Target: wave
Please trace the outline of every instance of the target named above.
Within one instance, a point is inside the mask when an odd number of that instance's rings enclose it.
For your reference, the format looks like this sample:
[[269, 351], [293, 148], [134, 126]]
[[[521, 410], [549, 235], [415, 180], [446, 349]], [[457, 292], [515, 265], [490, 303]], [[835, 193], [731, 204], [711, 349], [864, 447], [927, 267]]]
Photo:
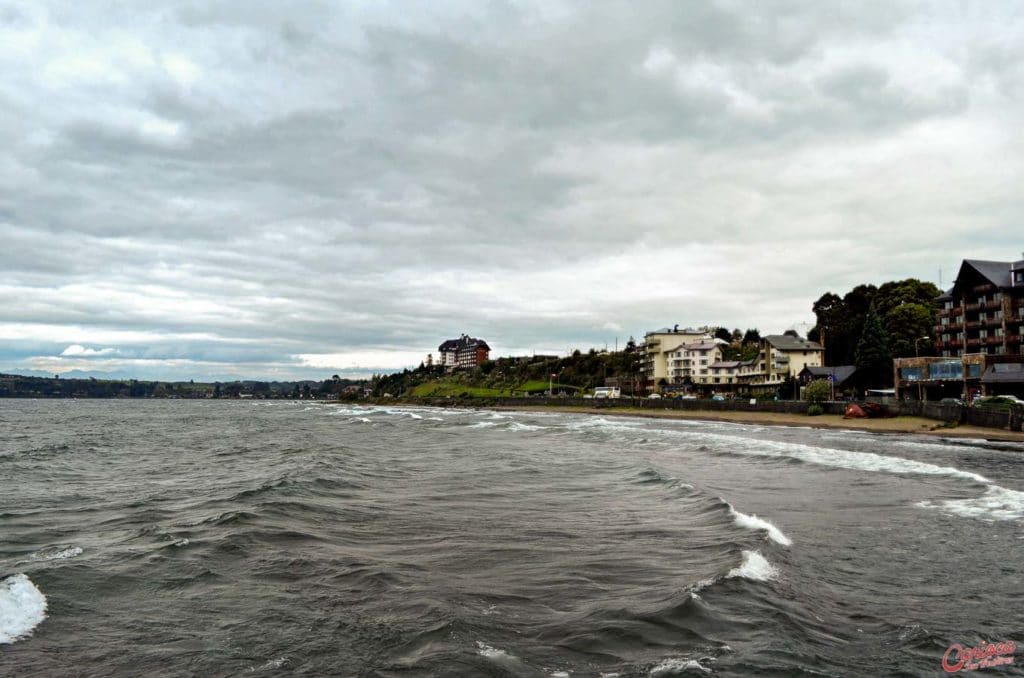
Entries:
[[[651, 669], [649, 673], [650, 678], [663, 678], [667, 676], [673, 676], [688, 673], [696, 673], [709, 674], [713, 673], [712, 669], [703, 665], [698, 660], [681, 658], [674, 658], [665, 660]], [[713, 658], [707, 657], [701, 661], [713, 661]]]
[[1007, 489], [993, 484], [982, 497], [957, 500], [948, 500], [936, 502], [926, 501], [919, 502], [917, 506], [924, 508], [936, 508], [962, 517], [998, 520], [1024, 520], [1024, 492]]
[[730, 504], [726, 502], [730, 513], [734, 518], [736, 524], [741, 527], [752, 530], [762, 530], [766, 531], [769, 538], [776, 543], [784, 546], [788, 546], [792, 545], [792, 540], [773, 524], [766, 520], [759, 518], [755, 515], [750, 515], [739, 512]]
[[506, 430], [510, 431], [521, 432], [535, 431], [547, 429], [548, 427], [544, 426], [527, 424], [515, 421], [513, 421], [506, 426]]
[[0, 581], [0, 644], [11, 644], [29, 635], [46, 617], [47, 599], [25, 574], [18, 573]]
[[743, 578], [754, 581], [768, 581], [775, 578], [778, 574], [778, 570], [757, 551], [753, 551], [743, 550], [743, 561], [740, 566], [730, 571], [726, 576], [728, 578]]
[[31, 555], [30, 559], [34, 561], [43, 560], [47, 561], [54, 560], [61, 560], [75, 557], [83, 553], [82, 547], [73, 547], [43, 549]]

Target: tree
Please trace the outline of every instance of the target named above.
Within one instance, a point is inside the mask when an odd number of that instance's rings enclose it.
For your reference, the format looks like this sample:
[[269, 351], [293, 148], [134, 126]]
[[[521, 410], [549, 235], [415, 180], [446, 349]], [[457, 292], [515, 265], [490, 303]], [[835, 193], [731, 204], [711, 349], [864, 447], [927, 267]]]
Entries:
[[911, 357], [917, 355], [931, 355], [933, 351], [932, 342], [928, 340], [935, 322], [935, 311], [933, 306], [912, 302], [905, 302], [890, 309], [884, 316], [883, 324], [889, 336], [892, 357]]
[[761, 336], [758, 329], [754, 328], [755, 329], [747, 329], [743, 336], [742, 341], [743, 345], [755, 344], [759, 344], [761, 340]]
[[637, 350], [637, 346], [634, 337], [630, 336], [625, 346], [624, 351], [627, 353], [632, 353]]
[[856, 367], [868, 378], [869, 383], [884, 384], [890, 383], [892, 375], [892, 357], [889, 346], [889, 337], [873, 305], [871, 304], [866, 315], [862, 331], [856, 347], [855, 358]]
[[727, 342], [731, 342], [732, 338], [732, 333], [726, 328], [720, 327], [715, 330], [714, 335], [715, 338], [720, 339]]
[[804, 400], [814, 403], [821, 403], [830, 400], [832, 393], [832, 385], [827, 379], [818, 379], [809, 383], [804, 389]]

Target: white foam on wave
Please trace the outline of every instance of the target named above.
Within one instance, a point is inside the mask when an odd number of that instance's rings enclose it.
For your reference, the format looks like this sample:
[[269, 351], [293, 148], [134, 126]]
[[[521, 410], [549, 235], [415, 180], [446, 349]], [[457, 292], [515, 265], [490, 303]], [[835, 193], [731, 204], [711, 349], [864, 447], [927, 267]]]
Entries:
[[351, 422], [366, 423], [372, 423], [372, 420], [366, 417], [357, 417], [350, 420]]
[[26, 575], [18, 573], [0, 581], [0, 644], [11, 644], [30, 634], [46, 618], [47, 602], [45, 597]]
[[738, 567], [730, 571], [726, 576], [728, 578], [743, 578], [754, 581], [768, 581], [775, 578], [778, 574], [778, 570], [757, 551], [751, 551], [745, 550], [742, 552], [743, 558], [742, 564]]
[[803, 444], [768, 440], [752, 440], [744, 438], [714, 434], [706, 434], [727, 439], [731, 444], [741, 439], [748, 445], [729, 448], [730, 452], [743, 455], [782, 458], [791, 458], [817, 465], [863, 471], [899, 474], [915, 474], [945, 476], [969, 480], [984, 484], [991, 484], [990, 480], [978, 474], [950, 467], [946, 467], [899, 457], [833, 448], [815, 447]]
[[[701, 664], [698, 660], [679, 658], [674, 658], [663, 661], [652, 669], [648, 675], [652, 678], [662, 678], [668, 676], [679, 675], [687, 673], [691, 673], [712, 674], [712, 669]], [[712, 658], [705, 658], [706, 662]]]
[[778, 528], [768, 521], [760, 518], [755, 515], [749, 515], [738, 511], [730, 504], [728, 504], [730, 513], [733, 517], [736, 524], [743, 528], [751, 530], [763, 530], [767, 532], [769, 538], [776, 543], [785, 546], [791, 546], [793, 541]]
[[80, 555], [84, 552], [82, 548], [76, 546], [62, 549], [55, 551], [45, 549], [33, 554], [30, 558], [34, 561], [43, 560], [47, 561], [56, 560], [61, 560], [75, 557]]
[[481, 641], [476, 641], [478, 654], [489, 659], [510, 659], [513, 657], [503, 650], [495, 648]]
[[1024, 492], [1010, 490], [993, 484], [982, 497], [957, 500], [948, 500], [936, 502], [922, 501], [916, 505], [922, 508], [939, 509], [963, 517], [993, 520], [1024, 520]]
[[508, 424], [506, 428], [510, 431], [522, 432], [543, 430], [549, 428], [545, 426], [526, 424], [514, 421]]
[[466, 428], [475, 429], [488, 428], [492, 427], [497, 426], [497, 423], [492, 421], [482, 421], [470, 425]]

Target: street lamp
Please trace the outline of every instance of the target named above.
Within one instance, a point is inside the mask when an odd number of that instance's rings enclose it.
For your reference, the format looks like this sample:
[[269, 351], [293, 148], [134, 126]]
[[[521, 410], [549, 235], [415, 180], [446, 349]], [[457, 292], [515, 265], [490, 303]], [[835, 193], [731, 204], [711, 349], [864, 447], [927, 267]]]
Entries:
[[[922, 336], [915, 339], [915, 357], [919, 359], [919, 342], [922, 340], [930, 340], [930, 337], [926, 335], [927, 336]], [[919, 402], [923, 400], [923, 386], [921, 382], [921, 374], [919, 371], [918, 384], [918, 398]], [[921, 366], [919, 364], [917, 369], [921, 370]]]

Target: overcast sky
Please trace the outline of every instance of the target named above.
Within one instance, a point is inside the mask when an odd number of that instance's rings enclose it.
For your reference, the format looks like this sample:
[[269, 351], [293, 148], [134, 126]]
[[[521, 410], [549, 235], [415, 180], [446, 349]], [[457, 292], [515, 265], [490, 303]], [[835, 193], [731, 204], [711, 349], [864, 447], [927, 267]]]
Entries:
[[465, 333], [488, 340], [493, 356], [603, 347], [666, 325], [718, 325], [773, 333], [813, 319], [811, 305], [822, 293], [912, 276], [949, 284], [963, 258], [1017, 259], [1024, 248], [1024, 25], [1020, 3], [778, 2], [274, 2], [0, 2], [0, 372], [85, 373], [168, 379], [297, 378], [360, 375], [417, 364], [444, 340]]

